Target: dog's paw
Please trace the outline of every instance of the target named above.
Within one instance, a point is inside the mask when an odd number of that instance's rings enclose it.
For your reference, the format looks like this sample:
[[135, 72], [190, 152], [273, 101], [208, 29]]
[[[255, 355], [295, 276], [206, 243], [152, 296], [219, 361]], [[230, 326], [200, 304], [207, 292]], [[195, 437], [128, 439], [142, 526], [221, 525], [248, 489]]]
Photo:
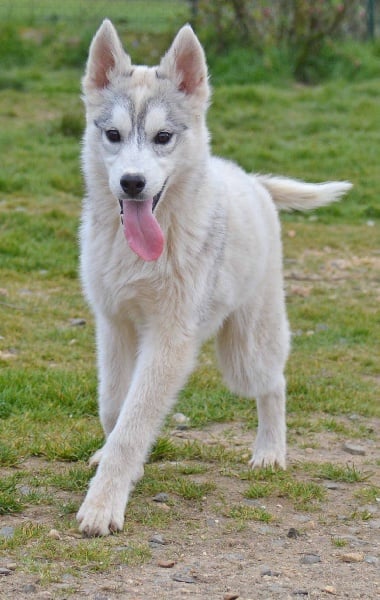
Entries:
[[283, 469], [286, 469], [286, 463], [285, 454], [279, 451], [274, 450], [270, 451], [260, 450], [256, 450], [253, 455], [249, 463], [249, 464], [252, 469], [259, 468], [275, 467]]
[[94, 467], [98, 466], [101, 460], [103, 453], [103, 448], [101, 448], [95, 452], [90, 458], [88, 463], [90, 467]]
[[79, 530], [87, 537], [95, 537], [104, 536], [123, 530], [124, 518], [124, 502], [117, 502], [117, 498], [103, 497], [105, 498], [93, 497], [90, 491], [79, 510], [77, 514], [77, 519], [79, 523]]

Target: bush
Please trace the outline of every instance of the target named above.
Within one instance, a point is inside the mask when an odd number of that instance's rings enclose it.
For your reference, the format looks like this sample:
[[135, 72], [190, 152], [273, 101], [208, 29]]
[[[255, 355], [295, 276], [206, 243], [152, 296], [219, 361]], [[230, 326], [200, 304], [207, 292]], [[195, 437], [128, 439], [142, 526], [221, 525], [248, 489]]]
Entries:
[[366, 14], [364, 1], [354, 0], [262, 0], [258, 3], [251, 0], [226, 0], [215, 2], [208, 0], [198, 0], [195, 16], [195, 24], [201, 35], [214, 50], [218, 54], [225, 52], [236, 46], [249, 48], [259, 55], [273, 55], [274, 49], [280, 50], [291, 66], [292, 73], [297, 80], [303, 82], [310, 82], [322, 76], [326, 70], [326, 62], [331, 60], [331, 40], [354, 34], [359, 36], [364, 34]]

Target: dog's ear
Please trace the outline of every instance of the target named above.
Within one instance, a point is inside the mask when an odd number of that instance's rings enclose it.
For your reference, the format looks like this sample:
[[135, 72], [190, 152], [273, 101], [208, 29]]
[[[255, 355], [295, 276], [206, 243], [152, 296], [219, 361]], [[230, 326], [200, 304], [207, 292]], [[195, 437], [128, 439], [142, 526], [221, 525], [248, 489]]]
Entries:
[[131, 66], [131, 61], [128, 55], [125, 54], [121, 42], [113, 25], [108, 19], [105, 19], [93, 39], [90, 47], [86, 70], [83, 80], [83, 90], [88, 91], [105, 88], [110, 81], [111, 75], [123, 71]]
[[190, 25], [185, 25], [179, 31], [166, 55], [162, 59], [160, 65], [160, 70], [164, 74], [172, 79], [176, 84], [178, 89], [188, 95], [194, 95], [203, 100], [207, 101], [209, 94], [207, 68], [205, 56], [203, 49], [198, 39], [194, 33]]

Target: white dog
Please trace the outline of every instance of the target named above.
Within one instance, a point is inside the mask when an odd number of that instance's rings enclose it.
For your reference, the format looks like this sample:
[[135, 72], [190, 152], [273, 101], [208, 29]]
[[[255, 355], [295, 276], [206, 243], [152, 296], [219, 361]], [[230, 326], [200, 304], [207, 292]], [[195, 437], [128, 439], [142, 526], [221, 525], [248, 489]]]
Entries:
[[81, 228], [81, 273], [84, 291], [96, 317], [100, 418], [107, 438], [104, 447], [93, 457], [98, 469], [78, 514], [81, 531], [87, 535], [105, 535], [122, 528], [127, 500], [134, 483], [142, 476], [145, 461], [161, 425], [193, 368], [201, 343], [216, 333], [218, 358], [226, 384], [233, 392], [256, 399], [259, 425], [251, 466], [256, 467], [275, 465], [285, 468], [286, 441], [284, 368], [289, 348], [289, 330], [284, 303], [281, 242], [278, 208], [310, 209], [336, 200], [352, 186], [348, 183], [308, 184], [283, 178], [248, 175], [233, 163], [211, 156], [205, 118], [210, 95], [204, 51], [189, 25], [182, 28], [158, 67], [132, 66], [110, 21], [104, 20], [92, 43], [83, 85], [87, 122], [83, 151], [83, 166], [87, 188]]

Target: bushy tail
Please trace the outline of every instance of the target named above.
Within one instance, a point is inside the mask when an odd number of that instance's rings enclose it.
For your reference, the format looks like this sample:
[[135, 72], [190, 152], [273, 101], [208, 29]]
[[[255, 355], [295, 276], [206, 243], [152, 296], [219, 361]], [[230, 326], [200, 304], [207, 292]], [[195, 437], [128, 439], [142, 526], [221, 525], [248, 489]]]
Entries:
[[328, 182], [316, 184], [302, 182], [302, 181], [268, 175], [255, 175], [255, 177], [269, 192], [274, 202], [279, 209], [288, 210], [308, 210], [326, 205], [332, 202], [338, 201], [342, 195], [349, 191], [352, 187], [351, 182]]

